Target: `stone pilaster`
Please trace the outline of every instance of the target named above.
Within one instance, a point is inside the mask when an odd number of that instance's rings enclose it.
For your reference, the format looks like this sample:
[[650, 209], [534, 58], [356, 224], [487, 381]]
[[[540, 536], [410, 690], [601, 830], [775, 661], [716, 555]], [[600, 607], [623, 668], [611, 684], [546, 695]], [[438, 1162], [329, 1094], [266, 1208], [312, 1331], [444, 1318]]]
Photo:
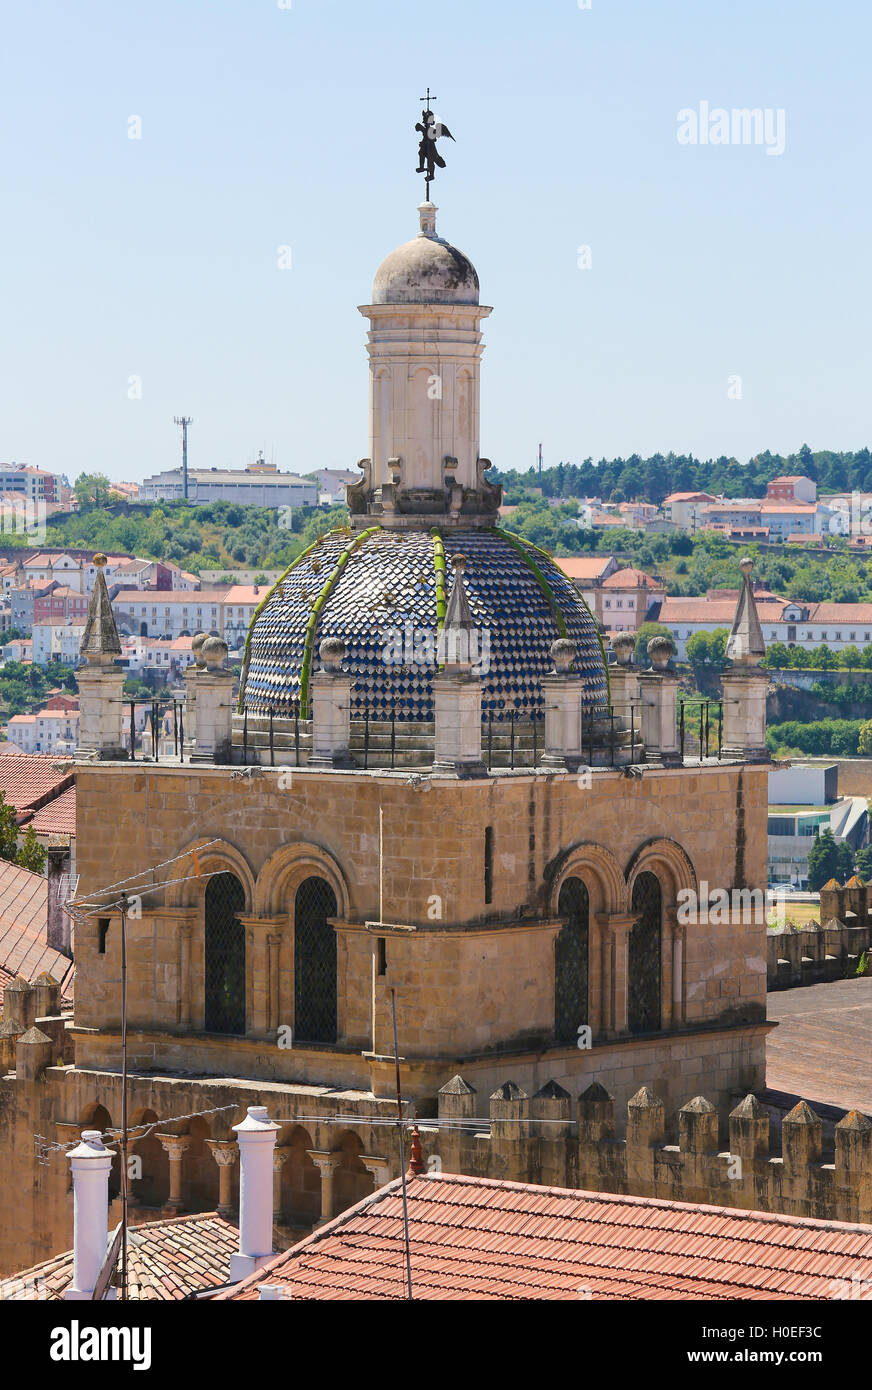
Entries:
[[319, 648], [322, 668], [311, 677], [312, 726], [312, 748], [308, 766], [325, 767], [351, 767], [354, 761], [350, 753], [351, 697], [352, 679], [341, 663], [347, 651], [343, 639], [327, 637], [321, 641]]
[[224, 667], [228, 649], [222, 638], [208, 637], [203, 644], [201, 653], [205, 661], [205, 669], [196, 676], [196, 739], [191, 761], [224, 764], [231, 761], [232, 716], [233, 712], [233, 674]]
[[639, 679], [642, 703], [642, 736], [645, 747], [646, 761], [671, 766], [679, 765], [681, 759], [677, 717], [678, 677], [667, 668], [673, 646], [671, 638], [655, 637], [649, 641], [648, 647], [653, 669], [641, 673]]
[[564, 771], [576, 771], [583, 761], [582, 744], [582, 707], [584, 686], [579, 673], [572, 670], [577, 653], [576, 643], [563, 637], [551, 644], [550, 652], [555, 668], [542, 678], [541, 684], [545, 709], [545, 730], [544, 749], [541, 759], [542, 766]]

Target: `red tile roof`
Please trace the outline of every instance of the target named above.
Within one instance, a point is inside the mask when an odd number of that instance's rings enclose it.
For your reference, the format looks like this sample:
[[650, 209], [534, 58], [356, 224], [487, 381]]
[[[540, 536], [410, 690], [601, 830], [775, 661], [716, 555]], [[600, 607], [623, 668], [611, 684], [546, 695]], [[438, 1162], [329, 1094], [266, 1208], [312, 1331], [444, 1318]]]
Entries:
[[[705, 623], [712, 622], [730, 626], [735, 616], [736, 602], [732, 600], [720, 600], [710, 601], [700, 597], [667, 597], [662, 604], [658, 622], [668, 626], [678, 626], [684, 623]], [[762, 623], [780, 622], [788, 600], [780, 599], [758, 601], [756, 606], [759, 617]]]
[[594, 580], [600, 577], [611, 561], [612, 556], [599, 556], [595, 557], [566, 557], [560, 558], [555, 561], [561, 570], [569, 577], [573, 579], [581, 579]]
[[0, 789], [7, 803], [15, 808], [21, 824], [23, 817], [34, 812], [61, 792], [74, 784], [74, 774], [72, 770], [65, 772], [58, 771], [51, 763], [60, 761], [56, 755], [40, 755], [26, 754], [22, 756], [0, 756]]
[[[413, 1291], [419, 1299], [449, 1300], [518, 1299], [796, 1300], [832, 1298], [835, 1279], [872, 1278], [872, 1227], [644, 1198], [561, 1189], [434, 1173], [408, 1180]], [[233, 1300], [256, 1299], [258, 1284], [281, 1284], [291, 1299], [401, 1299], [405, 1298], [402, 1198], [399, 1180], [395, 1180], [216, 1298]]]
[[[62, 986], [62, 996], [69, 997], [73, 978], [73, 961], [47, 945], [48, 881], [41, 875], [6, 861], [0, 861], [0, 967], [7, 973], [33, 981], [45, 970]], [[11, 982], [7, 979], [0, 982], [3, 986]]]
[[[130, 1227], [128, 1237], [128, 1293], [131, 1301], [168, 1301], [180, 1299], [190, 1292], [220, 1286], [228, 1281], [230, 1256], [238, 1250], [239, 1234], [235, 1224], [211, 1212], [166, 1219]], [[42, 1301], [62, 1299], [73, 1275], [73, 1252], [67, 1251], [0, 1282], [0, 1299]]]
[[33, 814], [28, 823], [38, 835], [47, 835], [58, 834], [76, 836], [76, 788], [74, 784], [55, 797]]
[[639, 588], [655, 590], [662, 590], [664, 586], [641, 570], [629, 567], [620, 569], [603, 581], [602, 588], [629, 589]]

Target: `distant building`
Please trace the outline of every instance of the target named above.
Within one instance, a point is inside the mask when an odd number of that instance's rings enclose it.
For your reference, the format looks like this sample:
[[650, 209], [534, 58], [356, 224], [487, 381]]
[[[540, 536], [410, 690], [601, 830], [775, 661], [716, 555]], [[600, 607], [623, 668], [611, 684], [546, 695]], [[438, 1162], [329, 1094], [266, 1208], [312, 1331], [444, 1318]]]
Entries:
[[51, 473], [34, 467], [13, 464], [9, 465], [0, 465], [0, 493], [18, 495], [31, 502], [54, 503], [57, 499], [56, 495], [60, 485], [60, 477]]
[[597, 556], [569, 557], [561, 558], [555, 561], [563, 571], [573, 582], [580, 591], [591, 612], [596, 616], [597, 604], [597, 592], [605, 580], [618, 571], [619, 565], [614, 556], [595, 555]]
[[27, 754], [50, 753], [61, 751], [74, 752], [77, 744], [79, 715], [78, 710], [58, 710], [42, 709], [36, 713], [15, 715], [8, 721], [7, 734], [8, 740]]
[[[195, 504], [224, 501], [270, 508], [308, 506], [317, 506], [319, 499], [319, 488], [317, 483], [292, 474], [271, 470], [266, 465], [237, 470], [209, 469], [188, 471], [188, 501]], [[180, 500], [184, 497], [182, 469], [176, 467], [143, 480], [140, 496], [141, 501]]]
[[664, 499], [663, 510], [666, 518], [684, 530], [694, 530], [699, 524], [699, 514], [702, 507], [717, 500], [714, 496], [702, 491], [689, 491], [672, 493]]
[[597, 607], [596, 615], [604, 628], [611, 632], [636, 632], [649, 618], [656, 617], [665, 595], [664, 584], [638, 569], [626, 568], [617, 570], [606, 578], [596, 593]]
[[778, 501], [815, 503], [817, 499], [816, 483], [805, 475], [787, 475], [774, 478], [767, 485], [767, 499]]
[[838, 795], [838, 765], [795, 763], [789, 768], [773, 770], [769, 775], [768, 850], [768, 874], [770, 884], [789, 884], [802, 890], [808, 886], [808, 854], [816, 838], [828, 828], [837, 841], [846, 840], [855, 852], [869, 841], [869, 816], [867, 798]]
[[110, 590], [114, 615], [120, 634], [150, 637], [168, 636], [173, 639], [185, 635], [193, 636], [201, 631], [223, 636], [225, 599], [230, 586], [193, 592], [177, 591], [142, 591], [138, 589], [116, 589]]
[[69, 618], [49, 618], [39, 622], [34, 622], [32, 630], [32, 659], [35, 664], [46, 666], [54, 662], [74, 668], [79, 664], [80, 656], [79, 650], [85, 627], [85, 619], [76, 622]]

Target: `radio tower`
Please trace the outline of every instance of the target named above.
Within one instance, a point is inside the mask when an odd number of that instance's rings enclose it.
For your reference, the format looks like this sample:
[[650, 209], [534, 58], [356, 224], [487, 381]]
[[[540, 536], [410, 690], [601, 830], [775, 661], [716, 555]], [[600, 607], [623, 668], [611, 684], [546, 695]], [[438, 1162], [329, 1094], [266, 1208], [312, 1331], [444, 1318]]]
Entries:
[[542, 445], [540, 442], [538, 450], [538, 474], [541, 481], [543, 459], [542, 454]]
[[174, 423], [182, 428], [182, 462], [183, 484], [183, 496], [184, 500], [188, 501], [188, 477], [187, 454], [187, 428], [189, 424], [193, 422], [191, 417], [174, 417]]

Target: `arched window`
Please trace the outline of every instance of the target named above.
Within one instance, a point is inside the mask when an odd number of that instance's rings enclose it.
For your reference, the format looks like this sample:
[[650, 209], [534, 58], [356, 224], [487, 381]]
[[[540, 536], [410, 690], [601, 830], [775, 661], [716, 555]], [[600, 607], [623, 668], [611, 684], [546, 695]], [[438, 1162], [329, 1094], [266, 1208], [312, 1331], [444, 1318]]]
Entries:
[[209, 878], [205, 895], [205, 1027], [207, 1031], [240, 1035], [245, 1033], [245, 930], [237, 916], [245, 908], [245, 893], [239, 880], [233, 873], [223, 872]]
[[335, 1043], [337, 1034], [337, 953], [335, 932], [328, 919], [337, 915], [336, 896], [326, 880], [313, 876], [304, 880], [296, 890], [294, 917], [295, 1007], [294, 1041]]
[[558, 900], [558, 916], [566, 919], [555, 941], [555, 1036], [558, 1042], [577, 1042], [579, 1026], [588, 1023], [589, 893], [584, 883], [578, 876], [565, 879], [561, 887]]
[[630, 1033], [639, 1033], [657, 1030], [661, 1024], [661, 890], [659, 881], [654, 873], [644, 872], [638, 875], [633, 885], [632, 912], [638, 916], [630, 932], [628, 959], [628, 1024]]

